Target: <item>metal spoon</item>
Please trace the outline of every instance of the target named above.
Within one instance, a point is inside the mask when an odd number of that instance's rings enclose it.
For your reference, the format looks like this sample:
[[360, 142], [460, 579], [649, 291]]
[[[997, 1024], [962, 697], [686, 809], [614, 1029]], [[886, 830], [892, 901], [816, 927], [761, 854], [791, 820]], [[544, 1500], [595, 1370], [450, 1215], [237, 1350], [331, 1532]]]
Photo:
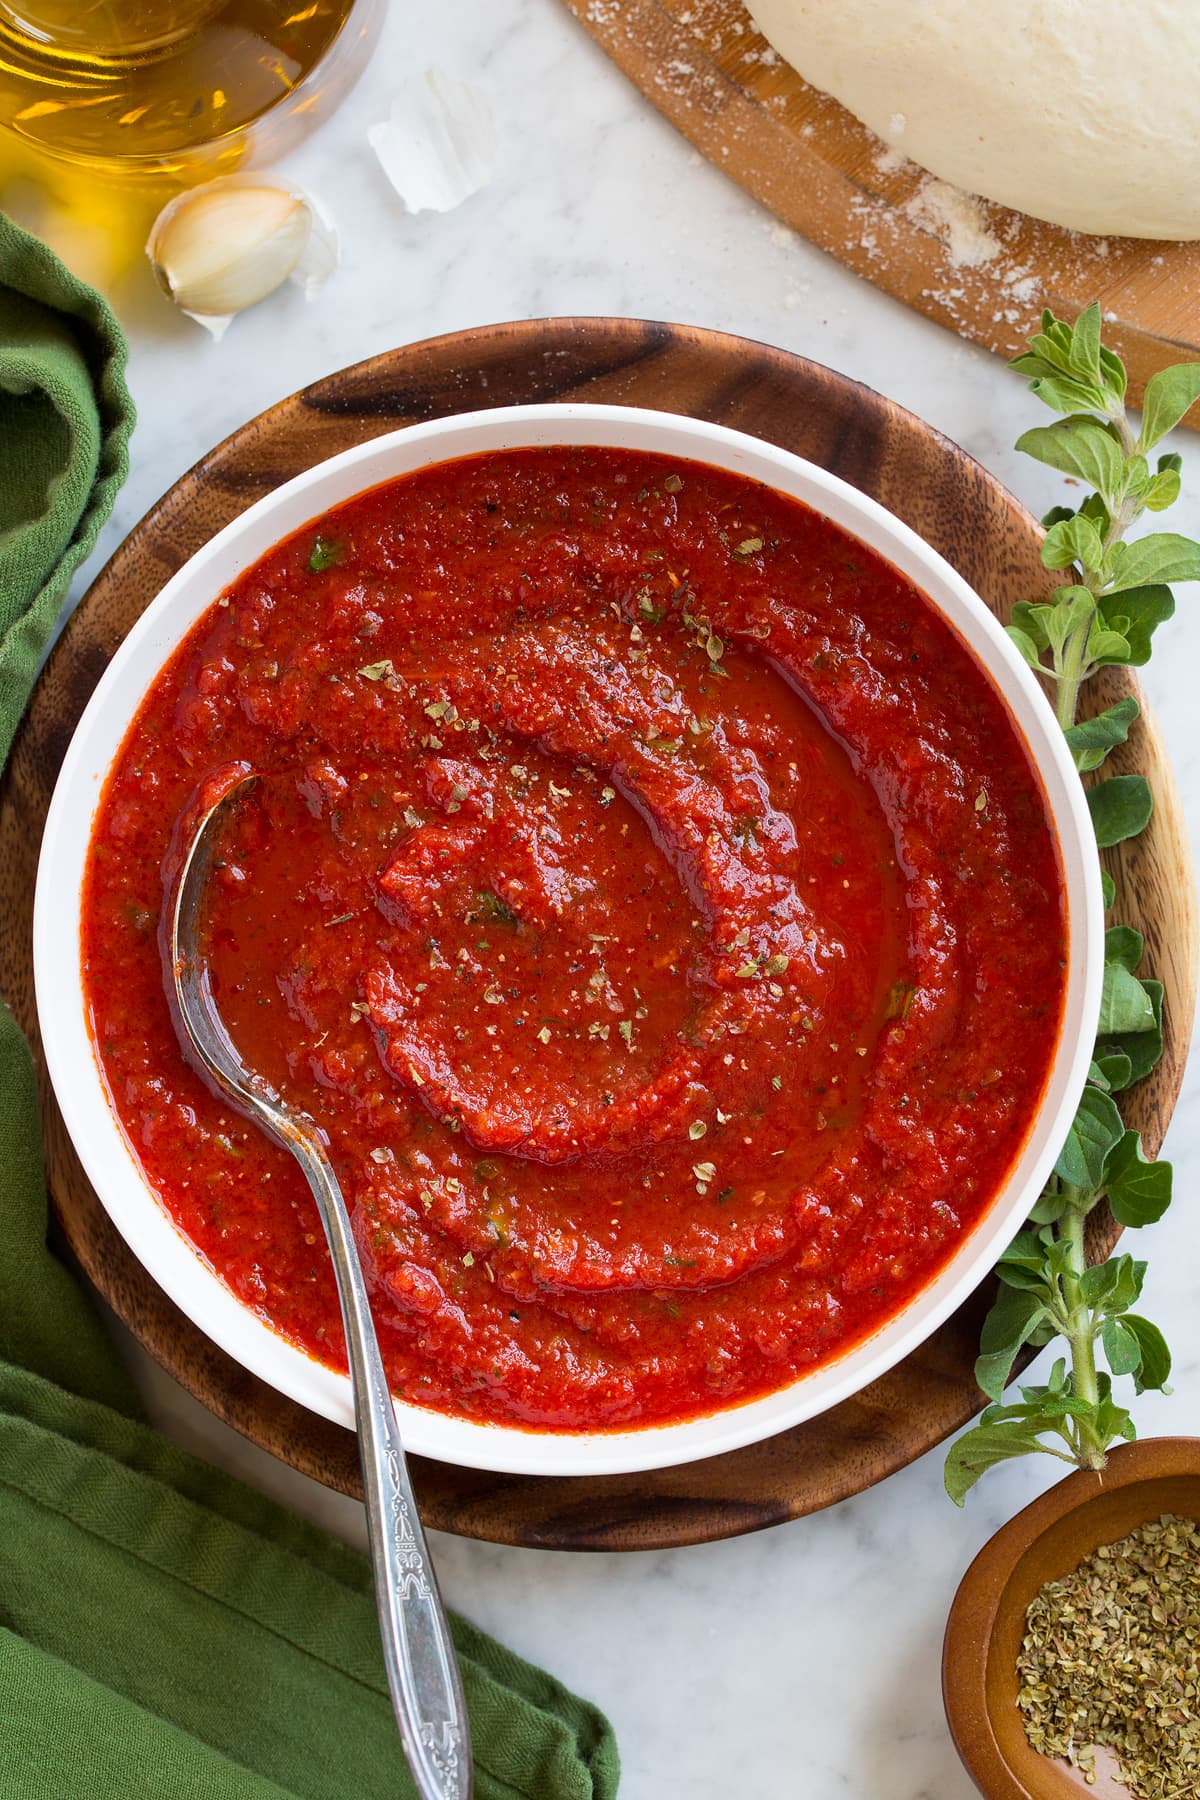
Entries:
[[422, 1800], [471, 1800], [472, 1768], [468, 1721], [458, 1667], [410, 1480], [391, 1393], [384, 1370], [350, 1218], [319, 1126], [280, 1098], [262, 1077], [247, 1069], [225, 1029], [214, 1000], [199, 936], [205, 896], [221, 824], [257, 777], [248, 773], [202, 814], [188, 842], [168, 906], [169, 1001], [182, 1049], [226, 1099], [296, 1158], [304, 1172], [320, 1212], [336, 1276], [353, 1392], [375, 1589], [388, 1686], [404, 1750]]

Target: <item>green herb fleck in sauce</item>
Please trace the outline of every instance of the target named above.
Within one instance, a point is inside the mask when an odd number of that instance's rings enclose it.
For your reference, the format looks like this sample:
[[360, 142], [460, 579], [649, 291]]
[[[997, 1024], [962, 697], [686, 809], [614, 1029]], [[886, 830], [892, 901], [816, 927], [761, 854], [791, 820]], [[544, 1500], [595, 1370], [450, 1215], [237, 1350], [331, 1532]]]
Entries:
[[308, 565], [309, 571], [317, 574], [341, 563], [345, 553], [345, 545], [339, 540], [332, 540], [319, 536], [315, 540], [310, 554]]

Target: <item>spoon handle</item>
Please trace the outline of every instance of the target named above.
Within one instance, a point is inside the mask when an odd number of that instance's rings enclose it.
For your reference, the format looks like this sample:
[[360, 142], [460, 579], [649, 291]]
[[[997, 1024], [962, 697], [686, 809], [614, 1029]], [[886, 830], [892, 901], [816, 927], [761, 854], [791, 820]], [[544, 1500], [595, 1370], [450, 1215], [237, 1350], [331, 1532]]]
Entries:
[[320, 1210], [337, 1281], [354, 1398], [371, 1556], [387, 1680], [400, 1735], [421, 1800], [471, 1800], [472, 1762], [466, 1707], [447, 1622], [412, 1487], [347, 1208], [337, 1178], [320, 1141], [295, 1133], [292, 1142]]
[[221, 1094], [258, 1123], [300, 1162], [318, 1207], [334, 1267], [348, 1353], [367, 1514], [369, 1542], [387, 1681], [397, 1724], [420, 1800], [471, 1800], [473, 1770], [467, 1713], [456, 1659], [409, 1476], [391, 1392], [385, 1375], [361, 1263], [344, 1198], [318, 1128], [312, 1120], [288, 1107], [263, 1079], [247, 1071], [222, 1021], [200, 946], [202, 908], [220, 823], [258, 778], [245, 764], [233, 764], [224, 772], [191, 834], [164, 918], [168, 1001], [184, 1050]]

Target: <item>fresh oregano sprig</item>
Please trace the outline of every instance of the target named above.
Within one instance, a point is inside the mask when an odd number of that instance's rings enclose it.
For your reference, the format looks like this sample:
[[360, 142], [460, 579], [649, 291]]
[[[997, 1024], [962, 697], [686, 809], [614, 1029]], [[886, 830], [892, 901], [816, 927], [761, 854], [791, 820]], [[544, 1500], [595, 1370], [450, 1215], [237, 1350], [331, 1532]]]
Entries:
[[[1171, 1199], [1171, 1165], [1146, 1159], [1138, 1132], [1126, 1129], [1114, 1097], [1147, 1075], [1162, 1055], [1162, 985], [1139, 976], [1144, 940], [1131, 927], [1115, 923], [1107, 930], [1100, 1024], [1088, 1080], [1055, 1170], [1030, 1217], [998, 1263], [999, 1294], [984, 1323], [975, 1377], [990, 1402], [977, 1424], [950, 1446], [944, 1482], [956, 1504], [991, 1464], [1039, 1451], [1084, 1468], [1099, 1469], [1112, 1442], [1136, 1436], [1129, 1410], [1113, 1398], [1113, 1378], [1131, 1378], [1136, 1393], [1166, 1387], [1172, 1364], [1161, 1331], [1135, 1311], [1147, 1265], [1124, 1253], [1089, 1268], [1085, 1253], [1085, 1219], [1104, 1199], [1122, 1227], [1138, 1227], [1159, 1219]], [[1200, 363], [1167, 368], [1148, 382], [1139, 430], [1127, 415], [1125, 366], [1102, 342], [1099, 307], [1092, 304], [1072, 326], [1047, 311], [1027, 350], [1011, 362], [1042, 401], [1065, 418], [1025, 432], [1016, 447], [1092, 488], [1078, 508], [1056, 507], [1046, 516], [1042, 563], [1065, 576], [1049, 600], [1015, 606], [1009, 634], [1027, 662], [1052, 684], [1056, 714], [1081, 774], [1096, 771], [1136, 724], [1138, 705], [1130, 696], [1085, 721], [1076, 719], [1082, 686], [1104, 666], [1146, 664], [1154, 630], [1174, 613], [1171, 582], [1200, 579], [1200, 544], [1174, 533], [1156, 532], [1125, 541], [1140, 515], [1169, 508], [1180, 493], [1180, 457], [1162, 454], [1151, 469], [1148, 453], [1200, 397]], [[1141, 833], [1152, 815], [1152, 794], [1144, 777], [1124, 774], [1089, 785], [1087, 799], [1100, 849]], [[1066, 1343], [1044, 1386], [1021, 1386], [1019, 1403], [1002, 1398], [1020, 1350], [1060, 1339]], [[1104, 875], [1105, 908], [1116, 900], [1113, 882]]]

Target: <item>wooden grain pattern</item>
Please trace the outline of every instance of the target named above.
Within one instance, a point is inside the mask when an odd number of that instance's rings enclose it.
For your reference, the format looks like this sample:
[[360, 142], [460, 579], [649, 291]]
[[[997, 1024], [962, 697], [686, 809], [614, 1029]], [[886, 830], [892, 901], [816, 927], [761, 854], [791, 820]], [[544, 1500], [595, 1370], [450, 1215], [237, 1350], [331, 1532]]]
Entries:
[[[993, 204], [982, 207], [998, 252], [975, 267], [953, 262], [937, 229], [910, 211], [927, 175], [911, 162], [891, 156], [877, 137], [831, 97], [808, 85], [768, 47], [740, 0], [565, 0], [584, 27], [660, 112], [702, 153], [791, 227], [894, 298], [992, 351], [1009, 356], [1022, 347], [1045, 307], [1072, 318], [1094, 299], [1104, 311], [1106, 340], [1130, 368], [1130, 397], [1138, 401], [1149, 376], [1164, 365], [1200, 358], [1200, 245], [1078, 234]], [[1200, 406], [1187, 421], [1200, 426]]]
[[[252, 421], [209, 454], [152, 509], [101, 573], [60, 639], [32, 700], [0, 797], [0, 984], [25, 1028], [35, 1035], [30, 939], [34, 871], [49, 795], [75, 722], [114, 648], [169, 575], [222, 525], [280, 482], [322, 458], [404, 423], [520, 401], [578, 399], [655, 406], [739, 427], [804, 455], [881, 500], [943, 552], [998, 613], [1046, 588], [1036, 523], [1002, 487], [959, 448], [885, 399], [835, 373], [776, 349], [695, 328], [616, 320], [551, 320], [493, 327], [415, 345], [331, 376]], [[900, 1368], [824, 1417], [748, 1449], [671, 1471], [590, 1480], [499, 1476], [421, 1461], [414, 1474], [427, 1524], [498, 1541], [562, 1548], [656, 1548], [734, 1534], [814, 1511], [883, 1478], [963, 1424], [979, 1403], [971, 1372], [987, 1295], [981, 1292]], [[251, 1377], [194, 1328], [147, 1276], [92, 1194], [42, 1074], [49, 1181], [61, 1233], [87, 1273], [155, 1358], [226, 1422], [298, 1468], [347, 1493], [359, 1492], [354, 1439]], [[1147, 834], [1112, 855], [1128, 920], [1146, 933], [1152, 964], [1167, 986], [1167, 1050], [1158, 1071], [1131, 1095], [1130, 1115], [1156, 1149], [1180, 1086], [1195, 993], [1193, 886], [1177, 795], [1153, 720], [1146, 715], [1120, 765], [1145, 769], [1154, 786], [1158, 810]], [[1127, 675], [1112, 674], [1104, 700], [1138, 688]], [[1113, 1241], [1109, 1220], [1099, 1227], [1099, 1241]]]

